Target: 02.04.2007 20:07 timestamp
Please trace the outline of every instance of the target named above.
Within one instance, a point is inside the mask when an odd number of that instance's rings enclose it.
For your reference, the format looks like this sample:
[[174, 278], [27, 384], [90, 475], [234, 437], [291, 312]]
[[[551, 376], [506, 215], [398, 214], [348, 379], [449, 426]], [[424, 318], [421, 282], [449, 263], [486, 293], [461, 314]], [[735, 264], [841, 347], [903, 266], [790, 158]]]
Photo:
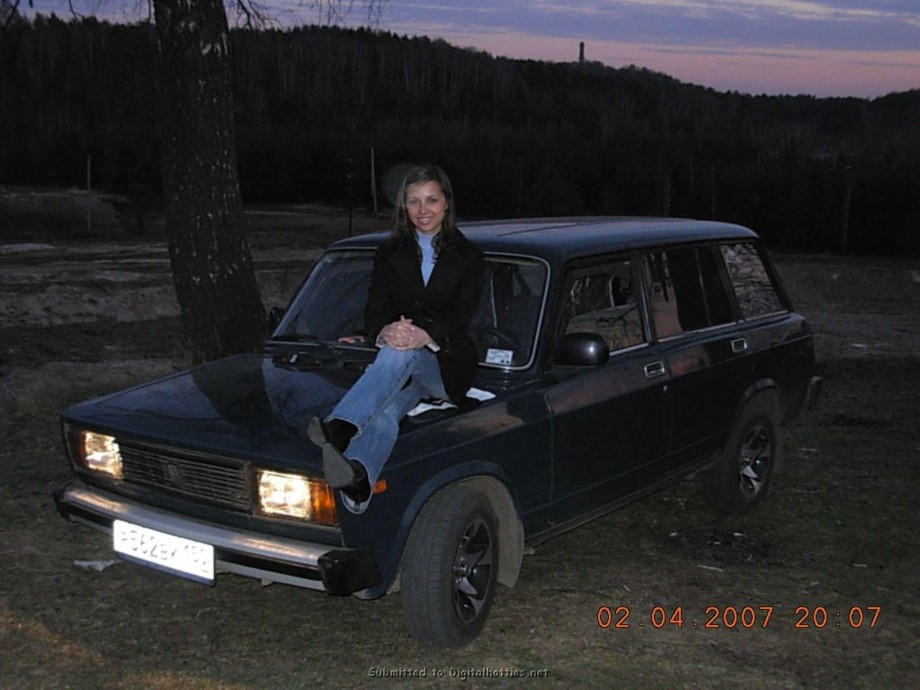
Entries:
[[[669, 608], [658, 606], [652, 608], [647, 618], [648, 625], [655, 629], [688, 627], [708, 629], [767, 628], [774, 620], [774, 606], [770, 605], [736, 607], [732, 606], [707, 606], [702, 621], [685, 619], [684, 606]], [[853, 606], [846, 610], [836, 610], [823, 606], [803, 606], [795, 607], [795, 616], [791, 626], [795, 629], [821, 629], [828, 628], [875, 629], [881, 614], [881, 606]], [[643, 627], [647, 624], [640, 614], [636, 614], [638, 624], [633, 618], [633, 611], [630, 606], [621, 605], [616, 607], [600, 606], [596, 616], [599, 627], [606, 629], [628, 629], [636, 625]]]

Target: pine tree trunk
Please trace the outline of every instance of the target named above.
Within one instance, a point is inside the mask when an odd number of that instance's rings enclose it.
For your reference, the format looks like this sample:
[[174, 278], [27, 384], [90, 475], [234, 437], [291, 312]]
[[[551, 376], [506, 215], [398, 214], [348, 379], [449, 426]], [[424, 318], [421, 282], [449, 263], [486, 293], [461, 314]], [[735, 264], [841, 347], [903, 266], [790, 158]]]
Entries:
[[206, 361], [231, 354], [258, 349], [264, 337], [265, 319], [244, 224], [238, 180], [231, 91], [227, 17], [221, 0], [154, 0], [159, 52], [159, 101], [166, 230], [176, 292], [184, 328], [194, 362]]

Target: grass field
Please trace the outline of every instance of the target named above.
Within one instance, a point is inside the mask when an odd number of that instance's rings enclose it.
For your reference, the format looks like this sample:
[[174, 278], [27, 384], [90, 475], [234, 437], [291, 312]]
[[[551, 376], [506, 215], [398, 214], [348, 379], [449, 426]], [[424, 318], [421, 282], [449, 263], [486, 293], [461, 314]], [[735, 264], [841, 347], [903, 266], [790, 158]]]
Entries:
[[[13, 315], [1, 324], [0, 413], [0, 686], [31, 688], [122, 688], [203, 689], [411, 687], [737, 688], [920, 688], [920, 556], [916, 547], [920, 493], [920, 416], [917, 290], [907, 262], [786, 256], [779, 263], [793, 297], [820, 328], [816, 337], [825, 384], [822, 405], [785, 430], [785, 465], [764, 505], [744, 518], [715, 519], [688, 481], [546, 543], [526, 559], [518, 586], [499, 590], [490, 620], [480, 638], [461, 650], [433, 650], [409, 638], [401, 619], [398, 593], [375, 601], [340, 598], [223, 575], [212, 589], [116, 561], [104, 536], [60, 520], [53, 507], [50, 490], [68, 477], [57, 421], [58, 411], [78, 400], [164, 373], [182, 364], [183, 350], [170, 344], [178, 326], [168, 314], [151, 321], [111, 318], [104, 313], [46, 324]], [[37, 280], [9, 279], [2, 287], [4, 301], [32, 299], [52, 289], [42, 268], [54, 264], [18, 254], [0, 254], [0, 275], [17, 276], [34, 263]], [[308, 250], [301, 238], [262, 235], [253, 239], [261, 271], [303, 273], [306, 267], [281, 263], [284, 241]], [[119, 303], [118, 281], [102, 290]], [[76, 300], [91, 287], [80, 282], [70, 297]]]

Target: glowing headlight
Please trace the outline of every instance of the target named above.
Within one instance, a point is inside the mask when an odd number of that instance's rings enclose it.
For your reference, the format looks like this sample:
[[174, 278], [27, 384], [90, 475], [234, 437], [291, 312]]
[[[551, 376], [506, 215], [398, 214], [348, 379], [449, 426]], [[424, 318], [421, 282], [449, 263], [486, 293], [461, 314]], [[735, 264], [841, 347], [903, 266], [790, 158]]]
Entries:
[[308, 479], [300, 475], [280, 473], [267, 470], [257, 470], [257, 476], [259, 509], [263, 514], [276, 516], [296, 518], [331, 525], [336, 523], [335, 503], [331, 488], [323, 482]]
[[80, 459], [83, 465], [88, 469], [106, 474], [119, 479], [123, 477], [122, 459], [120, 454], [120, 450], [115, 438], [110, 436], [87, 431], [82, 431], [80, 435]]

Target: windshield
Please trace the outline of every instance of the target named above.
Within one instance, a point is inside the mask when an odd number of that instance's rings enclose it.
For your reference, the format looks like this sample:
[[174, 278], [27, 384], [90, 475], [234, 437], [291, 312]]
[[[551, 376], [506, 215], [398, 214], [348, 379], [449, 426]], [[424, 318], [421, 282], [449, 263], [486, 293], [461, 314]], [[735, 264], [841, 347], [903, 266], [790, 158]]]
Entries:
[[[531, 363], [543, 304], [547, 275], [546, 265], [535, 260], [516, 257], [487, 256], [487, 268], [482, 298], [470, 327], [470, 334], [476, 343], [481, 364], [494, 367], [524, 368]], [[373, 262], [373, 250], [328, 251], [320, 259], [273, 335], [273, 340], [319, 340], [370, 347], [364, 322], [364, 310], [370, 284]]]

